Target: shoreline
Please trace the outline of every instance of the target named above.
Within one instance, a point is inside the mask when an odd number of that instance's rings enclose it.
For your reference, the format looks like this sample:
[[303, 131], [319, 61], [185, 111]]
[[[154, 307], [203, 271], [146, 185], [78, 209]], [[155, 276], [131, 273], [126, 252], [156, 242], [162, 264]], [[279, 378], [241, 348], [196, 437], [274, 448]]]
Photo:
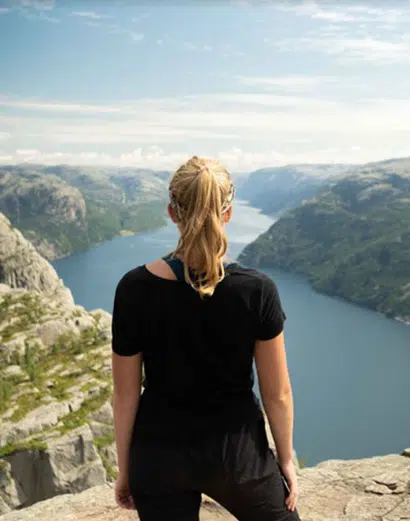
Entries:
[[119, 237], [130, 237], [135, 236], [142, 233], [152, 233], [157, 231], [165, 227], [167, 223], [165, 222], [164, 224], [151, 228], [143, 229], [136, 231], [126, 229], [122, 229], [117, 232], [113, 235], [109, 237], [104, 238], [103, 240], [91, 243], [86, 248], [82, 249], [76, 249], [71, 252], [67, 254], [62, 256], [58, 256], [54, 258], [49, 258], [45, 256], [36, 248], [39, 254], [43, 256], [46, 260], [52, 264], [58, 261], [69, 258], [69, 257], [78, 253], [83, 253], [91, 249], [113, 240]]

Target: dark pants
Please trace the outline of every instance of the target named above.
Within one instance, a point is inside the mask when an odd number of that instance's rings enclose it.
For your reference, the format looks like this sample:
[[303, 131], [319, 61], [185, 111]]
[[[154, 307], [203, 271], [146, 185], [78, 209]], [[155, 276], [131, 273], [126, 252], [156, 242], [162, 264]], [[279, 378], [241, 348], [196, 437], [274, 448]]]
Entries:
[[[129, 482], [132, 496], [141, 521], [198, 521], [202, 492], [214, 499], [240, 521], [300, 521], [298, 514], [287, 510], [285, 504], [286, 491], [278, 465], [274, 456], [268, 445], [263, 418], [258, 418], [239, 428], [223, 433], [215, 433], [184, 441], [164, 444], [154, 440], [139, 439], [137, 434], [131, 450]], [[164, 425], [164, 433], [166, 438], [166, 425]]]

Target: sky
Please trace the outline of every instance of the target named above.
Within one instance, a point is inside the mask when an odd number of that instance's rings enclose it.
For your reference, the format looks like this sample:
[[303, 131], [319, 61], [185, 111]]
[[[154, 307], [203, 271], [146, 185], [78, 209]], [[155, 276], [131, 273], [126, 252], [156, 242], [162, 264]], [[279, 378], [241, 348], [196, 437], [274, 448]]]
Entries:
[[0, 0], [0, 164], [27, 163], [131, 166], [159, 169], [173, 169], [191, 155], [216, 157], [233, 172], [247, 172], [261, 167], [297, 163], [360, 163], [410, 155], [410, 0], [354, 1], [196, 0], [117, 1], [113, 0]]

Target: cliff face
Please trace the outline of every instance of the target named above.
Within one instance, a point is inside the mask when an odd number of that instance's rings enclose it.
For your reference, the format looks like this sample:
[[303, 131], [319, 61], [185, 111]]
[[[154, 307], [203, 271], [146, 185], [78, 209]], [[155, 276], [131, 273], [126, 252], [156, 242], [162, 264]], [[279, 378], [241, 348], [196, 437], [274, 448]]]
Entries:
[[39, 254], [31, 243], [25, 239], [19, 230], [15, 229], [4, 215], [0, 213], [0, 283], [6, 284], [12, 288], [21, 288], [42, 293], [49, 298], [68, 306], [73, 305], [73, 299], [70, 290], [64, 286], [53, 267]]
[[70, 242], [67, 236], [71, 234], [81, 236], [87, 234], [86, 204], [81, 192], [77, 189], [55, 176], [45, 176], [35, 170], [3, 167], [0, 170], [0, 211], [7, 215], [16, 227], [24, 231], [25, 236], [32, 242], [40, 253], [48, 258], [53, 259], [64, 255], [70, 252]]

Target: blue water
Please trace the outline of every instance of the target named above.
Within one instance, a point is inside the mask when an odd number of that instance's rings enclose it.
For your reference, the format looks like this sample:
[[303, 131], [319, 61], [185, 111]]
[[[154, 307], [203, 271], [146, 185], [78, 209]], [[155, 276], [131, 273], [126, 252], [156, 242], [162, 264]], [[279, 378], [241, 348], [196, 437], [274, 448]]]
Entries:
[[[345, 302], [315, 293], [303, 279], [282, 272], [269, 270], [268, 274], [276, 281], [288, 319], [285, 330], [288, 359], [295, 401], [295, 449], [309, 466], [322, 460], [337, 458], [358, 458], [390, 453], [398, 453], [410, 445], [410, 327]], [[175, 226], [170, 222], [166, 227], [156, 232], [127, 237], [119, 237], [86, 251], [55, 262], [54, 266], [64, 281], [71, 289], [77, 303], [89, 309], [102, 308], [111, 312], [114, 291], [119, 278], [129, 269], [159, 257], [174, 247], [177, 236]], [[232, 221], [227, 229], [230, 240], [230, 256], [233, 260], [246, 245], [273, 222], [254, 208], [239, 201]]]

